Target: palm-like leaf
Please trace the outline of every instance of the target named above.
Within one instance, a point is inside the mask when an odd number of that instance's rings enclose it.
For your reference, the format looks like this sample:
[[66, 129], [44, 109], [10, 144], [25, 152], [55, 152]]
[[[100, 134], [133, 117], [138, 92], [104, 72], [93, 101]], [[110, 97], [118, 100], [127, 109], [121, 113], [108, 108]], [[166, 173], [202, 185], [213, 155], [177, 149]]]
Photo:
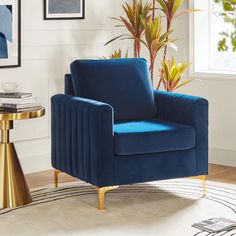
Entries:
[[116, 37], [108, 41], [105, 45], [105, 46], [118, 39], [122, 39], [121, 38], [129, 36], [129, 34], [123, 34], [121, 35]]
[[122, 56], [122, 52], [120, 48], [119, 50], [114, 52], [110, 57], [110, 59], [126, 58], [128, 58], [128, 49], [126, 52], [124, 56]]
[[150, 14], [151, 6], [152, 5], [147, 2], [143, 5], [142, 0], [140, 0], [137, 4], [135, 0], [131, 6], [130, 4], [126, 2], [123, 6], [124, 11], [126, 16], [124, 17], [120, 16], [119, 18], [112, 18], [120, 22], [119, 26], [125, 26], [129, 33], [129, 37], [127, 37], [127, 33], [114, 38], [108, 41], [105, 45], [106, 45], [118, 39], [123, 39], [132, 38], [134, 41], [134, 51], [135, 57], [140, 56], [140, 40], [145, 30], [143, 25], [141, 21], [141, 18], [146, 20], [147, 22], [150, 18], [151, 16]]
[[150, 19], [149, 19], [148, 23], [145, 19], [141, 18], [142, 23], [144, 27], [145, 43], [142, 39], [141, 43], [142, 41], [148, 49], [149, 50], [150, 58], [150, 66], [151, 78], [153, 82], [154, 65], [157, 55], [158, 51], [165, 47], [165, 46], [169, 46], [175, 48], [176, 48], [172, 42], [174, 41], [173, 39], [169, 39], [169, 35], [173, 32], [171, 30], [167, 32], [163, 33], [162, 22], [162, 21], [161, 17], [157, 17], [154, 21]]
[[[166, 19], [167, 25], [167, 33], [171, 29], [173, 21], [180, 16], [184, 14], [186, 14], [197, 11], [198, 10], [191, 9], [180, 12], [179, 11], [180, 7], [183, 5], [184, 1], [185, 0], [156, 0], [159, 5], [159, 9], [163, 12]], [[165, 61], [167, 53], [167, 44], [164, 48], [164, 53], [163, 60]], [[162, 82], [162, 76], [158, 84], [157, 89], [159, 89]], [[167, 36], [167, 40], [168, 38], [168, 34]]]
[[167, 24], [171, 24], [177, 12], [182, 5], [183, 4], [183, 0], [156, 0], [160, 6], [160, 9], [164, 14], [167, 20]]
[[174, 59], [173, 56], [171, 60], [169, 60], [165, 59], [162, 63], [162, 67], [160, 71], [161, 72], [160, 75], [162, 78], [165, 88], [168, 92], [172, 92], [181, 87], [185, 85], [190, 82], [191, 82], [191, 80], [187, 80], [181, 83], [180, 84], [183, 75], [186, 70], [189, 66], [189, 64], [187, 63], [182, 63], [176, 64]]
[[[120, 48], [119, 50], [115, 50], [110, 56], [109, 59], [113, 59], [124, 58], [128, 58], [128, 48], [124, 56], [122, 56], [122, 51]], [[108, 59], [106, 57], [102, 57], [101, 59]]]

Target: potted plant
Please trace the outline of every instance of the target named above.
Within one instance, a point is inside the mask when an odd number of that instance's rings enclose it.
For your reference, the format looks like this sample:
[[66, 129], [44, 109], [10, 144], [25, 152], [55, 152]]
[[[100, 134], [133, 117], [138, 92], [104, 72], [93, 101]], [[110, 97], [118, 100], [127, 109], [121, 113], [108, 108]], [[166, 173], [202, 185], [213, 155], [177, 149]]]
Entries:
[[[154, 85], [154, 77], [155, 65], [157, 60], [157, 56], [163, 48], [163, 58], [160, 63], [161, 65], [157, 90], [162, 85], [164, 86], [165, 90], [171, 92], [183, 86], [192, 80], [189, 80], [182, 82], [183, 75], [189, 65], [188, 63], [180, 63], [176, 64], [174, 58], [170, 60], [167, 58], [168, 48], [173, 48], [177, 51], [177, 47], [173, 43], [177, 40], [172, 37], [173, 29], [173, 23], [179, 16], [196, 11], [197, 10], [191, 9], [183, 11], [179, 11], [185, 0], [150, 0], [145, 2], [142, 0], [133, 0], [132, 4], [126, 3], [122, 6], [124, 10], [125, 16], [121, 16], [117, 18], [111, 17], [120, 23], [115, 27], [126, 27], [127, 33], [118, 36], [108, 41], [105, 45], [109, 44], [117, 40], [133, 40], [134, 50], [134, 57], [141, 57], [141, 44], [145, 45], [149, 53], [150, 68], [149, 66], [152, 81]], [[165, 31], [163, 29], [163, 18], [165, 19], [166, 25]], [[116, 58], [122, 57], [121, 50], [119, 54], [115, 53]], [[110, 57], [114, 59], [114, 55]]]

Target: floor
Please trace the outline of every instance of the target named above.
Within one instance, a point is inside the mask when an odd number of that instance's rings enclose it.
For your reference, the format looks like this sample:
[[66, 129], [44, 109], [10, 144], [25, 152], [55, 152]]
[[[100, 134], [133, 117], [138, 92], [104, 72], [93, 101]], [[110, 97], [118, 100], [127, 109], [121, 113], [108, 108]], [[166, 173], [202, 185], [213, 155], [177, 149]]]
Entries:
[[[236, 184], [236, 168], [217, 165], [215, 165], [211, 164], [209, 170], [209, 175], [206, 179], [220, 182], [231, 183]], [[53, 183], [53, 171], [44, 171], [46, 172], [42, 172], [26, 175], [26, 178], [30, 188], [43, 186], [49, 184]], [[69, 176], [65, 174], [60, 174], [59, 177], [59, 181], [60, 183], [76, 181], [76, 179]]]

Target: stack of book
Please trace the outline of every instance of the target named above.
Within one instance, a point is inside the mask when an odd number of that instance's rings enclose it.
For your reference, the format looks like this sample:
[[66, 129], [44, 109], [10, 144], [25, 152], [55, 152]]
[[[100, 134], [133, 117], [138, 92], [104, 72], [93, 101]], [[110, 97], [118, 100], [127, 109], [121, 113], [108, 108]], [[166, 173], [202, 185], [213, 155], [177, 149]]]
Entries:
[[[193, 224], [192, 226], [199, 229], [211, 233], [209, 234], [204, 234], [207, 235], [215, 235], [221, 232], [225, 232], [226, 233], [220, 235], [228, 235], [227, 232], [231, 231], [235, 229], [236, 229], [236, 221], [224, 218], [210, 218], [212, 219], [205, 220], [198, 223]], [[236, 234], [232, 234], [230, 235], [234, 235]], [[215, 234], [210, 234], [213, 233]]]
[[0, 111], [3, 112], [22, 112], [40, 109], [41, 107], [41, 103], [38, 102], [38, 98], [33, 96], [32, 97], [32, 93], [24, 93], [18, 92], [12, 93], [0, 92]]

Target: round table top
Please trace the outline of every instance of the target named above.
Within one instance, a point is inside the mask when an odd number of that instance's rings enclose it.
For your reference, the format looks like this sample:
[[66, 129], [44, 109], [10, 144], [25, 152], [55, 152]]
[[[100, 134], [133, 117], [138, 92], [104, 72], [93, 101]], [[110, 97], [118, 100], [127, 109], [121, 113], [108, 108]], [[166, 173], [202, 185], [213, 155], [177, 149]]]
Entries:
[[29, 119], [34, 118], [41, 117], [45, 115], [45, 108], [40, 108], [42, 109], [33, 110], [33, 109], [29, 111], [23, 112], [17, 112], [13, 113], [9, 112], [0, 112], [0, 121], [9, 120], [16, 120]]

